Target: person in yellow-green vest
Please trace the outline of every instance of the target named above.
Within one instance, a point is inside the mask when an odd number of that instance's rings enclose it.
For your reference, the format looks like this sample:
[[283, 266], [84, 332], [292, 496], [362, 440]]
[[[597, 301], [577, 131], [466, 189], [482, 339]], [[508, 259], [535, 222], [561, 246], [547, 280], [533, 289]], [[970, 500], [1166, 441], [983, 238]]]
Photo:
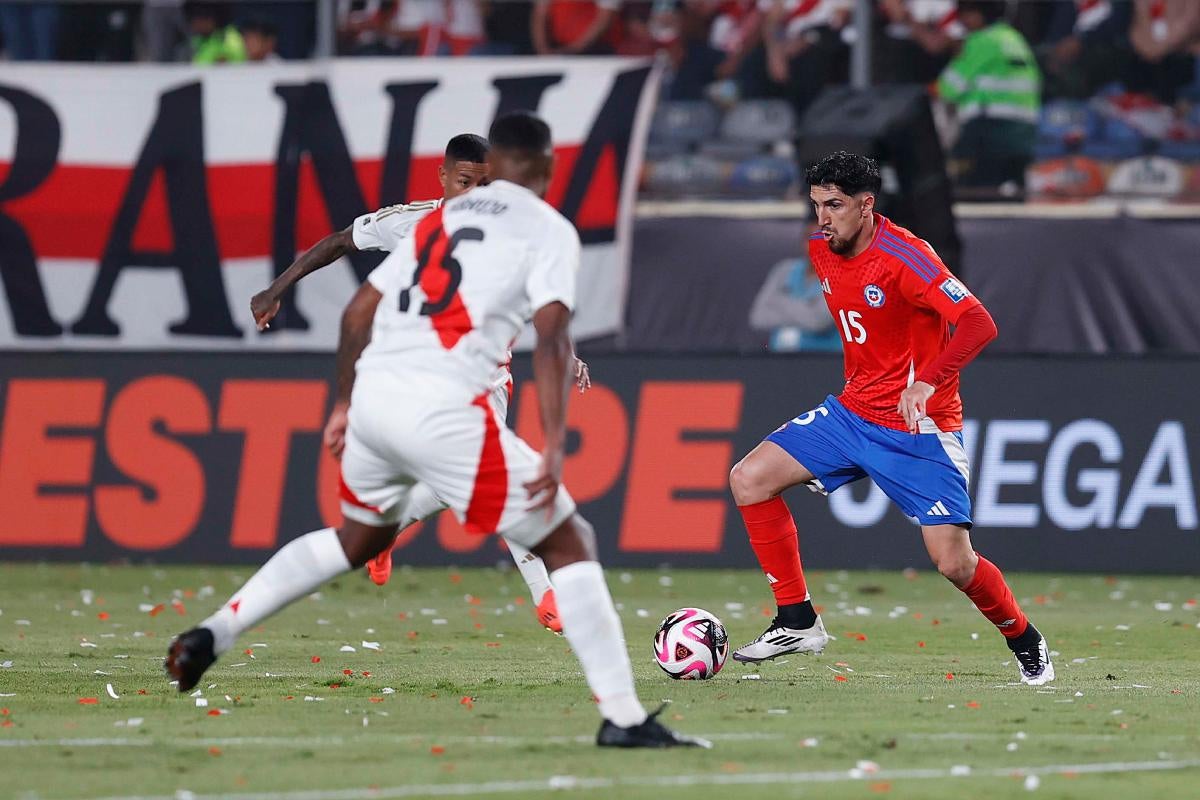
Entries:
[[961, 130], [951, 156], [958, 162], [957, 183], [961, 188], [998, 188], [1003, 195], [1018, 195], [1023, 191], [1025, 171], [1032, 160], [1041, 101], [1041, 74], [1035, 57], [1025, 38], [1002, 18], [1005, 4], [996, 0], [960, 0], [959, 19], [968, 32], [960, 52], [943, 71], [937, 83], [939, 97], [955, 106]]
[[191, 61], [195, 64], [238, 63], [247, 61], [245, 44], [242, 36], [237, 27], [229, 23], [229, 10], [226, 4], [211, 2], [197, 2], [187, 4], [186, 11], [190, 33]]

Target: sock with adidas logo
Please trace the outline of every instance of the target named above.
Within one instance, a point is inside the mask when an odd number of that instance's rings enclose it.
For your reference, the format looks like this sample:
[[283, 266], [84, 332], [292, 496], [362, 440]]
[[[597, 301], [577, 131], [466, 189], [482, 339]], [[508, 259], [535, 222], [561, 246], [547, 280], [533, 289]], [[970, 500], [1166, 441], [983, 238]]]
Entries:
[[988, 620], [992, 622], [1007, 639], [1014, 639], [1023, 635], [1029, 626], [1028, 620], [1017, 603], [1000, 570], [991, 562], [978, 553], [978, 564], [973, 578], [962, 590]]
[[[780, 496], [766, 501], [738, 507], [746, 527], [751, 546], [767, 578], [781, 613], [794, 605], [792, 617], [802, 622], [805, 617], [804, 608], [811, 614], [812, 609], [803, 573], [798, 545], [797, 529], [789, 508]], [[811, 622], [800, 627], [808, 627], [816, 621], [814, 613]]]

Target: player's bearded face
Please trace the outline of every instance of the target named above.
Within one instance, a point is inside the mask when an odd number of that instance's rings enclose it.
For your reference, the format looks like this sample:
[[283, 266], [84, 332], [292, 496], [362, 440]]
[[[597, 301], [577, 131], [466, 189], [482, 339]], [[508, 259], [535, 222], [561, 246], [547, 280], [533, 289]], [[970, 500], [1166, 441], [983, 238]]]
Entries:
[[439, 169], [439, 178], [442, 185], [445, 199], [452, 199], [468, 191], [478, 185], [486, 185], [488, 176], [488, 169], [487, 164], [467, 161], [447, 161]]
[[854, 196], [847, 195], [835, 186], [813, 186], [810, 192], [810, 198], [814, 207], [818, 229], [825, 237], [831, 251], [840, 255], [845, 254], [853, 250], [872, 211], [868, 199], [871, 195], [864, 193]]

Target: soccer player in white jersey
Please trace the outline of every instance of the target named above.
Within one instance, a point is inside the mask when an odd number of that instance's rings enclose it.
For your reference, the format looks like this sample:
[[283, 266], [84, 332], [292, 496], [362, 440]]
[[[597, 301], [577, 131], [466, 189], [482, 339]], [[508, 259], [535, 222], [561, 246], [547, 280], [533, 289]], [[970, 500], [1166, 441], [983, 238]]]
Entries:
[[[266, 288], [251, 297], [251, 310], [259, 330], [265, 329], [278, 312], [282, 295], [300, 280], [353, 251], [396, 251], [411, 237], [418, 222], [445, 202], [458, 196], [486, 181], [488, 141], [477, 134], [463, 133], [449, 139], [443, 161], [438, 168], [438, 177], [444, 193], [443, 198], [385, 207], [358, 217], [345, 229], [328, 235], [300, 256]], [[539, 559], [519, 545], [511, 546], [510, 552], [531, 594], [538, 622], [555, 632], [562, 632], [554, 593], [545, 567]], [[325, 443], [336, 457], [340, 457], [347, 421], [347, 406], [336, 404], [324, 430]], [[506, 417], [512, 389], [511, 373], [507, 363], [496, 368], [491, 401], [502, 417]], [[411, 509], [414, 516], [401, 525], [401, 529], [445, 510], [446, 504], [429, 492], [421, 491]], [[373, 582], [381, 586], [387, 583], [392, 571], [392, 550], [388, 548], [367, 563], [367, 570]], [[591, 385], [585, 363], [575, 360], [576, 378], [581, 391]]]
[[[303, 535], [281, 548], [220, 610], [171, 643], [165, 667], [183, 692], [192, 689], [215, 658], [232, 647], [238, 635], [330, 579], [364, 563], [391, 544], [419, 486], [445, 499], [469, 532], [495, 533], [536, 553], [550, 569], [566, 638], [575, 652], [603, 719], [596, 743], [616, 747], [663, 747], [709, 743], [675, 734], [646, 712], [637, 697], [622, 628], [596, 557], [594, 533], [560, 483], [566, 442], [566, 408], [572, 382], [567, 371], [573, 350], [568, 330], [581, 254], [580, 238], [571, 224], [543, 200], [554, 162], [549, 127], [538, 117], [520, 111], [497, 119], [489, 135], [492, 184], [450, 201], [419, 222], [411, 244], [392, 254], [371, 274], [344, 312], [337, 364], [339, 400], [352, 399], [342, 463], [344, 524]], [[488, 401], [494, 369], [505, 358], [508, 344], [531, 318], [537, 335], [533, 364], [545, 444], [540, 456], [505, 425]]]

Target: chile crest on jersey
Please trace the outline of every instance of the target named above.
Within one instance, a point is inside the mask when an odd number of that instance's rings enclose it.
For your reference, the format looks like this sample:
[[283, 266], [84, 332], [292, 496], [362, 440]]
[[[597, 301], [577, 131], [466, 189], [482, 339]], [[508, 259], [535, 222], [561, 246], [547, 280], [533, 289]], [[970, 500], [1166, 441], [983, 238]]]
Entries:
[[886, 298], [884, 291], [877, 285], [872, 283], [865, 286], [863, 292], [864, 298], [870, 308], [879, 308], [884, 305]]

